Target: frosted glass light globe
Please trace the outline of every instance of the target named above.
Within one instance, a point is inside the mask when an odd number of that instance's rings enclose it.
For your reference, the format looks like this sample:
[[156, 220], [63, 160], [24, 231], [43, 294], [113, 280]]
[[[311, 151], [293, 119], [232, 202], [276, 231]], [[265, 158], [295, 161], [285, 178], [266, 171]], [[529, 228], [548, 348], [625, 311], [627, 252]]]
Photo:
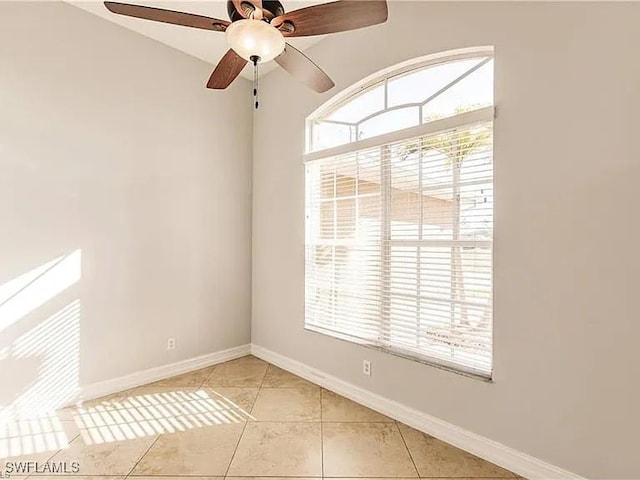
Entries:
[[283, 52], [285, 45], [285, 41], [283, 36], [279, 30], [267, 23], [261, 20], [251, 19], [244, 19], [231, 23], [226, 30], [226, 36], [229, 46], [239, 55], [250, 62], [252, 56], [258, 56], [260, 63], [270, 61]]

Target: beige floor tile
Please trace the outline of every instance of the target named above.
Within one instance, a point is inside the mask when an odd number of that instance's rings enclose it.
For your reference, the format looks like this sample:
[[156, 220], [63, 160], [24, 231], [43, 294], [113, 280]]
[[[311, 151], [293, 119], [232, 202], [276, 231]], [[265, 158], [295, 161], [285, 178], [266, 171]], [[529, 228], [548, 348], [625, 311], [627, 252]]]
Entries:
[[241, 363], [248, 364], [246, 363], [257, 365], [269, 365], [267, 362], [259, 358], [252, 355], [248, 355], [235, 359], [224, 363]]
[[114, 437], [118, 440], [172, 433], [221, 424], [242, 423], [249, 417], [247, 413], [207, 388], [173, 387], [144, 387], [137, 390], [137, 393], [111, 405], [77, 409], [75, 413], [76, 423], [81, 426], [81, 433], [88, 442], [99, 442], [106, 434], [109, 441]]
[[222, 407], [237, 412], [247, 419], [252, 409], [259, 390], [257, 387], [205, 387], [204, 390], [210, 394], [212, 398], [218, 399]]
[[[92, 476], [81, 476], [71, 475], [55, 474], [57, 475], [43, 476], [37, 476], [38, 480], [86, 480], [124, 480], [125, 476], [100, 476], [96, 475]], [[17, 478], [12, 476], [11, 478]]]
[[288, 388], [311, 387], [318, 388], [316, 385], [304, 379], [270, 364], [269, 366], [263, 382], [263, 387], [284, 388]]
[[82, 432], [81, 426], [74, 420], [66, 420], [61, 422], [55, 427], [54, 431], [58, 434], [58, 432], [62, 432], [62, 434], [58, 435], [58, 445], [60, 445], [60, 449], [64, 449], [69, 447], [69, 446]]
[[139, 387], [129, 395], [121, 399], [120, 402], [137, 398], [146, 395], [164, 395], [162, 396], [170, 395], [174, 393], [179, 394], [183, 392], [195, 392], [201, 389], [199, 386], [193, 387], [164, 385], [150, 384]]
[[112, 412], [120, 410], [123, 408], [122, 404], [128, 399], [132, 397], [137, 389], [135, 388], [94, 399], [80, 401], [63, 409], [61, 409], [57, 412], [61, 419], [66, 420], [77, 420], [79, 415], [88, 411], [95, 412]]
[[107, 406], [111, 405], [120, 401], [124, 398], [131, 396], [135, 392], [136, 388], [130, 389], [112, 394], [95, 399], [91, 399], [78, 402], [63, 410], [66, 410], [81, 407], [87, 408], [99, 406]]
[[74, 440], [67, 449], [59, 451], [50, 461], [57, 462], [65, 462], [69, 464], [78, 461], [80, 469], [77, 475], [93, 476], [127, 475], [157, 437], [153, 436], [117, 441], [106, 441], [110, 438], [114, 438], [110, 434], [110, 429], [105, 429], [101, 432], [102, 436], [97, 440], [105, 443], [94, 443], [94, 438], [82, 434]]
[[136, 475], [165, 475], [184, 476], [188, 475], [209, 476], [224, 476], [226, 472], [243, 429], [245, 423], [236, 423], [200, 428], [173, 434], [162, 435], [138, 464], [132, 473]]
[[266, 477], [254, 476], [250, 477], [244, 476], [246, 477], [235, 477], [227, 476], [224, 480], [318, 480], [318, 477], [301, 477], [297, 476], [293, 477], [288, 477], [282, 476], [278, 477], [274, 476]]
[[325, 422], [394, 422], [394, 420], [348, 399], [323, 388], [322, 393], [322, 420]]
[[[324, 473], [326, 479], [355, 480], [393, 478], [400, 480], [414, 480], [418, 474], [430, 480], [495, 480], [518, 477], [503, 469], [404, 425], [398, 425], [387, 417], [252, 356], [246, 356], [222, 364], [62, 409], [52, 414], [0, 423], [0, 466], [6, 461], [61, 462], [80, 462], [80, 471], [72, 480], [122, 480], [135, 467], [131, 480], [317, 480]], [[30, 477], [45, 480], [63, 477], [39, 473]], [[11, 478], [27, 480], [27, 476], [14, 473]]]
[[[120, 419], [121, 414], [127, 411], [127, 403], [123, 401], [121, 402], [115, 402], [107, 404], [89, 404], [69, 409], [70, 418], [71, 418], [81, 434], [83, 434], [90, 430], [95, 430], [102, 429], [123, 423]], [[92, 442], [100, 442], [101, 440], [96, 437]], [[122, 439], [131, 438], [123, 435]]]
[[504, 469], [423, 433], [399, 423], [400, 430], [404, 438], [421, 477], [460, 477], [479, 478], [483, 477], [490, 478], [515, 478], [514, 474]]
[[324, 423], [323, 431], [324, 476], [332, 477], [417, 477], [417, 473], [397, 427], [394, 423]]
[[168, 476], [152, 476], [138, 475], [132, 474], [127, 478], [138, 480], [222, 480], [225, 478], [222, 476]]
[[2, 435], [6, 427], [13, 425], [19, 422], [36, 422], [41, 423], [49, 421], [65, 421], [72, 420], [71, 410], [68, 406], [63, 408], [55, 409], [50, 411], [33, 413], [12, 413], [4, 412], [0, 408], [0, 436]]
[[74, 416], [74, 408], [72, 407], [66, 407], [66, 408], [56, 411], [55, 413], [57, 417], [60, 421], [73, 421], [75, 417]]
[[[27, 476], [28, 472], [20, 471], [20, 463], [33, 462], [43, 463], [57, 453], [57, 448], [51, 449], [46, 447], [39, 451], [34, 451], [28, 446], [25, 454], [24, 446], [15, 443], [5, 444], [0, 446], [0, 474], [4, 472], [10, 474], [11, 478], [18, 476]], [[11, 463], [10, 467], [6, 462]]]
[[157, 386], [182, 387], [200, 387], [212, 372], [215, 366], [205, 368], [177, 376], [165, 379], [149, 384], [150, 387]]
[[263, 362], [258, 362], [250, 359], [246, 360], [239, 359], [233, 361], [224, 363], [216, 366], [211, 375], [203, 386], [214, 387], [220, 386], [237, 387], [260, 387], [267, 370], [267, 364]]
[[55, 415], [34, 418], [3, 422], [0, 429], [0, 465], [4, 465], [6, 461], [15, 463], [32, 461], [42, 463], [49, 459], [61, 449], [67, 448], [81, 431], [73, 420], [62, 420]]
[[138, 480], [222, 480], [225, 478], [222, 476], [187, 476], [152, 476], [138, 475], [132, 474], [127, 478]]
[[200, 403], [201, 398], [196, 395], [197, 390], [181, 389], [176, 389], [168, 387], [145, 387], [125, 398], [107, 405], [102, 405], [86, 408], [78, 408], [74, 415], [77, 423], [81, 428], [81, 434], [87, 443], [99, 443], [104, 441], [123, 440], [134, 438], [142, 438], [191, 428], [193, 422], [197, 421], [191, 405]]
[[321, 418], [320, 389], [316, 388], [261, 388], [251, 412], [252, 417], [256, 421], [302, 421], [319, 422]]
[[318, 477], [322, 476], [321, 428], [319, 423], [290, 423], [248, 422], [227, 475], [232, 476], [307, 476]]

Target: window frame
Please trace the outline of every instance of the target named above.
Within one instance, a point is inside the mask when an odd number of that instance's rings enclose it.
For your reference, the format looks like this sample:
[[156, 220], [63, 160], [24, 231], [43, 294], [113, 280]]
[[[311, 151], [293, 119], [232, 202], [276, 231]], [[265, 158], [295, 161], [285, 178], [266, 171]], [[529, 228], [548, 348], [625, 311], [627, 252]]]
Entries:
[[[417, 127], [433, 122], [423, 122], [422, 113], [425, 105], [432, 99], [452, 86], [451, 82], [444, 87], [420, 102], [414, 102], [388, 107], [387, 86], [389, 81], [406, 74], [442, 64], [483, 57], [488, 57], [486, 61], [480, 63], [461, 76], [455, 79], [454, 84], [459, 82], [494, 58], [494, 48], [490, 46], [484, 46], [434, 54], [407, 61], [375, 73], [339, 93], [308, 116], [305, 121], [305, 154], [320, 152], [330, 149], [313, 150], [313, 125], [320, 122], [347, 125], [358, 125], [379, 115], [409, 107], [419, 107], [419, 123]], [[354, 98], [365, 93], [375, 86], [384, 82], [384, 108], [374, 113], [367, 115], [355, 123], [322, 119], [354, 100]], [[356, 140], [341, 145], [353, 145], [361, 140], [357, 139], [358, 132], [356, 131]]]
[[[313, 133], [312, 126], [318, 119], [340, 108], [371, 87], [385, 81], [385, 92], [388, 81], [410, 72], [454, 61], [484, 57], [489, 57], [455, 80], [446, 84], [449, 88], [494, 58], [493, 47], [479, 47], [452, 54], [445, 52], [405, 63], [385, 70], [365, 79], [321, 107], [307, 118], [306, 153], [302, 156], [305, 163], [343, 155], [373, 148], [384, 148], [390, 144], [457, 128], [461, 129], [488, 123], [492, 125], [495, 118], [495, 100], [493, 105], [419, 124], [419, 125], [316, 151], [312, 150]], [[387, 343], [374, 342], [362, 338], [308, 323], [306, 312], [303, 320], [305, 330], [322, 334], [432, 366], [459, 374], [490, 382], [493, 377], [493, 352], [491, 356], [491, 369], [489, 373], [464, 366], [458, 363], [416, 352], [410, 352]], [[384, 201], [384, 189], [390, 185], [390, 172], [388, 178], [384, 178], [385, 165], [382, 161], [381, 172], [382, 205], [388, 210], [389, 201]], [[431, 240], [401, 240], [389, 238], [381, 248], [390, 248], [403, 242], [428, 244]], [[493, 306], [493, 240], [479, 240], [472, 243], [487, 244], [491, 249], [491, 288], [490, 301]], [[358, 124], [390, 110], [385, 109], [360, 119]], [[388, 211], [382, 215], [382, 223], [391, 221]], [[492, 352], [494, 348], [493, 317], [492, 313], [491, 322]], [[308, 179], [305, 179], [305, 197], [309, 189]], [[305, 206], [305, 218], [309, 218], [308, 206]], [[390, 302], [390, 298], [381, 298], [381, 303]], [[404, 104], [390, 109], [404, 108], [410, 104]], [[307, 261], [305, 256], [305, 283], [306, 281]], [[308, 240], [305, 226], [305, 244]], [[422, 108], [420, 108], [420, 118], [422, 123]], [[307, 300], [305, 295], [305, 312], [307, 307]], [[437, 95], [429, 95], [429, 100]], [[389, 104], [385, 97], [385, 107]], [[438, 93], [447, 90], [443, 88]], [[423, 106], [429, 101], [425, 100]]]

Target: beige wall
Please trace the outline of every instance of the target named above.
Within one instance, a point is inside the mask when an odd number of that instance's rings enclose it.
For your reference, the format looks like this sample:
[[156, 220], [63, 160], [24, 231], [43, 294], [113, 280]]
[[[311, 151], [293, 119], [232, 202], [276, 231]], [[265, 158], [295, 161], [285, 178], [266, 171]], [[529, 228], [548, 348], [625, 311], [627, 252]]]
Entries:
[[[64, 397], [76, 383], [86, 385], [250, 342], [251, 142], [250, 86], [242, 79], [226, 92], [213, 92], [204, 88], [212, 66], [64, 3], [0, 2], [0, 285], [68, 252], [82, 250], [82, 279], [7, 325], [0, 324], [0, 408], [20, 399], [28, 404], [30, 395]], [[54, 316], [77, 299], [81, 314]], [[177, 337], [177, 350], [166, 352], [167, 338]]]
[[[338, 87], [324, 96], [312, 93], [278, 70], [261, 81], [261, 109], [254, 115], [253, 218], [253, 342], [405, 404], [589, 478], [640, 478], [637, 435], [640, 430], [640, 364], [636, 342], [640, 335], [640, 304], [635, 298], [639, 286], [638, 223], [640, 172], [640, 143], [636, 141], [640, 108], [640, 3], [576, 4], [391, 2], [389, 22], [383, 26], [333, 36], [310, 49], [308, 54], [332, 76]], [[304, 173], [301, 157], [304, 147], [304, 118], [336, 93], [364, 77], [390, 65], [422, 55], [451, 49], [494, 44], [497, 117], [495, 124], [495, 383], [489, 384], [391, 356], [303, 330], [304, 294]], [[360, 372], [363, 358], [372, 360], [373, 376], [365, 378]]]

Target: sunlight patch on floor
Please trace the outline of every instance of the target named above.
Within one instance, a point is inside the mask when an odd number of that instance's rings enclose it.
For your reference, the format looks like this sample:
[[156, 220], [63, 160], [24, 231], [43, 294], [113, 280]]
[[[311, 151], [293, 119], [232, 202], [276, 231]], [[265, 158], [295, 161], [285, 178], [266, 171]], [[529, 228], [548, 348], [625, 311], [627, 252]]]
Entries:
[[173, 433], [210, 426], [243, 422], [252, 418], [249, 414], [227, 398], [205, 390], [189, 391], [184, 389], [165, 392], [134, 395], [118, 400], [106, 401], [96, 406], [86, 408], [81, 406], [75, 410], [74, 417], [77, 425], [80, 429], [86, 444], [96, 444], [120, 441], [153, 435]]
[[0, 422], [0, 458], [16, 457], [54, 451], [68, 447], [70, 440], [63, 428], [61, 420], [56, 413], [26, 419], [6, 420]]

